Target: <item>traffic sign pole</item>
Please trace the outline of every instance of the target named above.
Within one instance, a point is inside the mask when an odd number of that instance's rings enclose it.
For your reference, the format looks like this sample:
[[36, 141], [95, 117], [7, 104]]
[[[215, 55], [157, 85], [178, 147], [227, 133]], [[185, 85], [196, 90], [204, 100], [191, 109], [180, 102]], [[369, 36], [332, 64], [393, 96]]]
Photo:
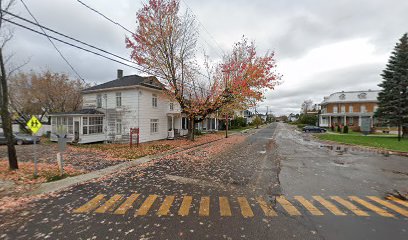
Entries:
[[42, 126], [41, 122], [34, 116], [32, 116], [32, 117], [27, 123], [27, 127], [31, 130], [33, 138], [33, 146], [34, 164], [34, 177], [38, 177], [37, 158], [36, 143], [37, 137], [36, 139], [36, 134], [38, 131]]
[[36, 135], [37, 134], [33, 133], [34, 144], [33, 145], [34, 162], [34, 176], [35, 178], [38, 177], [37, 159], [37, 155], [36, 142]]

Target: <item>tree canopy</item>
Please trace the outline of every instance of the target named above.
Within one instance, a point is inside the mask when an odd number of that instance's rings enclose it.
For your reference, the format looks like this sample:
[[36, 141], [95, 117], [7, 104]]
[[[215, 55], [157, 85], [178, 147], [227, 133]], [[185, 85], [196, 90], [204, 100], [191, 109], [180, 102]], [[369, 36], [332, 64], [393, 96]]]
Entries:
[[[381, 119], [387, 123], [398, 126], [398, 138], [400, 139], [402, 126], [407, 131], [408, 117], [408, 37], [407, 33], [402, 36], [392, 52], [387, 64], [381, 75], [384, 80], [379, 85], [382, 89], [379, 94], [378, 99], [379, 103], [379, 107], [376, 113]], [[408, 137], [407, 132], [405, 131], [404, 137]]]

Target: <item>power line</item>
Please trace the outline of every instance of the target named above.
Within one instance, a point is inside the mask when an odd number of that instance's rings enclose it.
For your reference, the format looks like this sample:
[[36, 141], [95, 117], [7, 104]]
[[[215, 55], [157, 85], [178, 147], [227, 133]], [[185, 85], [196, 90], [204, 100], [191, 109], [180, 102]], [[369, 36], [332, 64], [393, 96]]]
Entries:
[[[99, 53], [82, 47], [68, 42], [52, 36], [50, 36], [46, 34], [23, 25], [10, 20], [5, 18], [1, 18], [5, 21], [8, 22], [17, 26], [41, 35], [46, 36], [49, 38], [65, 44], [76, 48], [93, 54], [107, 59], [126, 66], [137, 70], [151, 75], [160, 77], [165, 78], [164, 76], [161, 76], [161, 74], [149, 72], [149, 71], [130, 65], [117, 60]], [[189, 85], [189, 89], [198, 88], [202, 90], [209, 90], [199, 86], [194, 86], [191, 84], [185, 82], [184, 84]]]
[[80, 43], [87, 46], [100, 51], [108, 54], [123, 60], [129, 62], [133, 62], [125, 58], [120, 56], [113, 53], [111, 53], [98, 47], [92, 45], [84, 42], [75, 38], [69, 36], [54, 30], [44, 26], [37, 23], [35, 23], [29, 20], [4, 10], [2, 11], [14, 17], [29, 23], [41, 27], [39, 28], [45, 29], [49, 31], [64, 37]]
[[[186, 6], [197, 20], [198, 22], [207, 33], [214, 42], [217, 47], [218, 47], [222, 54], [220, 55], [225, 55], [225, 54], [224, 50], [223, 50], [215, 39], [212, 35], [201, 22], [191, 8], [187, 3], [185, 0], [182, 0]], [[206, 42], [205, 39], [204, 41]]]
[[119, 23], [115, 21], [103, 14], [97, 10], [93, 8], [79, 0], [77, 0], [79, 3], [91, 10], [100, 15], [112, 23], [120, 27], [131, 34], [132, 34], [134, 33]]
[[121, 64], [135, 69], [146, 73], [150, 74], [152, 74], [146, 71], [131, 65], [124, 63], [112, 58], [106, 56], [88, 49], [81, 47], [76, 45], [57, 38], [43, 33], [26, 26], [23, 25], [12, 21], [8, 19], [2, 18], [3, 20], [20, 27], [36, 33], [41, 35], [46, 36], [50, 38], [60, 42], [71, 46], [79, 49], [99, 56], [107, 59]]
[[[42, 31], [43, 33], [43, 35], [45, 35], [56, 50], [59, 54], [61, 57], [67, 64], [78, 77], [85, 83], [85, 81], [81, 76], [70, 63], [65, 57], [62, 53], [54, 43], [51, 39], [50, 36], [48, 36], [42, 27], [34, 16], [29, 9], [23, 0], [21, 0], [22, 3], [27, 11], [30, 15], [35, 21]], [[4, 19], [4, 20], [8, 21], [5, 19]]]
[[[120, 27], [127, 32], [133, 35], [134, 33], [130, 30], [122, 25], [116, 21], [108, 17], [99, 11], [84, 3], [80, 0], [76, 0], [80, 3], [87, 8], [91, 10], [104, 18], [110, 22]], [[204, 77], [207, 78], [208, 76], [204, 74], [197, 70], [194, 70], [195, 72]]]

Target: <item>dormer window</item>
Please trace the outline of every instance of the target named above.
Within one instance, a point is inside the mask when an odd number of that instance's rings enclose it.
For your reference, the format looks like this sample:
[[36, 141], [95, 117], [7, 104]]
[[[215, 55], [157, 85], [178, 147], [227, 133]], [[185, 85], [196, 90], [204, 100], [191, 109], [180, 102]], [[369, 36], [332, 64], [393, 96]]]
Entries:
[[345, 94], [342, 94], [338, 97], [342, 100], [344, 100], [346, 98]]
[[359, 99], [366, 99], [366, 95], [368, 94], [365, 93], [360, 93], [358, 96]]

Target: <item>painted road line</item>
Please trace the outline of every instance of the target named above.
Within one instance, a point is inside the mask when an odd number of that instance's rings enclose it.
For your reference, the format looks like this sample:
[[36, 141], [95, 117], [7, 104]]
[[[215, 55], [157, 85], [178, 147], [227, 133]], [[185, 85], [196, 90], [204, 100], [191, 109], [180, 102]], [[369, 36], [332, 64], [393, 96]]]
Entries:
[[335, 206], [335, 205], [328, 201], [324, 199], [320, 196], [312, 196], [312, 197], [326, 208], [335, 215], [338, 216], [345, 216], [346, 214], [344, 213]]
[[299, 196], [294, 196], [294, 200], [295, 199], [303, 205], [311, 214], [316, 216], [320, 216], [324, 215], [320, 210], [315, 207], [312, 203], [304, 198], [305, 197]]
[[119, 214], [123, 215], [124, 214], [131, 208], [133, 204], [140, 195], [141, 194], [132, 194], [132, 195], [128, 197], [126, 201], [113, 213], [115, 214]]
[[189, 213], [191, 205], [193, 199], [192, 196], [184, 196], [183, 199], [182, 203], [178, 212], [178, 215], [183, 216], [187, 216]]
[[369, 216], [369, 214], [362, 210], [361, 210], [355, 205], [349, 201], [346, 200], [338, 196], [331, 196], [330, 198], [336, 201], [340, 204], [342, 205], [351, 211], [358, 216]]
[[408, 217], [408, 211], [397, 206], [387, 201], [386, 201], [374, 196], [367, 196], [367, 198], [371, 199], [371, 200], [376, 202], [390, 209], [391, 209], [396, 212], [406, 217]]
[[300, 216], [301, 214], [284, 196], [278, 196], [277, 198], [276, 196], [276, 201], [287, 211], [289, 215], [294, 216]]
[[86, 213], [90, 212], [98, 207], [103, 199], [104, 199], [105, 195], [101, 194], [99, 194], [91, 200], [86, 203], [82, 206], [74, 210], [73, 213]]
[[254, 217], [254, 214], [250, 206], [250, 205], [245, 197], [237, 197], [237, 199], [241, 209], [241, 213], [243, 217], [247, 218], [248, 217]]
[[116, 204], [122, 199], [122, 195], [119, 195], [117, 194], [113, 196], [101, 206], [94, 211], [96, 213], [104, 213], [111, 210], [115, 205]]
[[199, 216], [209, 216], [210, 210], [210, 197], [201, 197], [199, 212]]
[[277, 214], [270, 205], [268, 205], [266, 201], [261, 197], [256, 197], [256, 199], [259, 204], [265, 215], [266, 216], [268, 217], [277, 216]]
[[170, 211], [170, 209], [174, 201], [175, 197], [176, 196], [166, 196], [166, 197], [163, 202], [158, 211], [157, 210], [157, 215], [160, 216], [167, 216]]
[[230, 205], [227, 197], [219, 197], [219, 201], [220, 213], [221, 216], [232, 216]]
[[408, 207], [408, 201], [405, 201], [400, 199], [393, 196], [389, 196], [386, 198], [402, 205], [406, 207]]
[[395, 216], [391, 214], [386, 211], [385, 210], [378, 207], [362, 199], [355, 196], [349, 196], [350, 199], [356, 202], [373, 211], [382, 216], [387, 217], [393, 217]]
[[157, 198], [159, 196], [155, 195], [149, 195], [137, 211], [135, 212], [135, 216], [142, 216], [146, 215], [152, 206], [154, 202]]

